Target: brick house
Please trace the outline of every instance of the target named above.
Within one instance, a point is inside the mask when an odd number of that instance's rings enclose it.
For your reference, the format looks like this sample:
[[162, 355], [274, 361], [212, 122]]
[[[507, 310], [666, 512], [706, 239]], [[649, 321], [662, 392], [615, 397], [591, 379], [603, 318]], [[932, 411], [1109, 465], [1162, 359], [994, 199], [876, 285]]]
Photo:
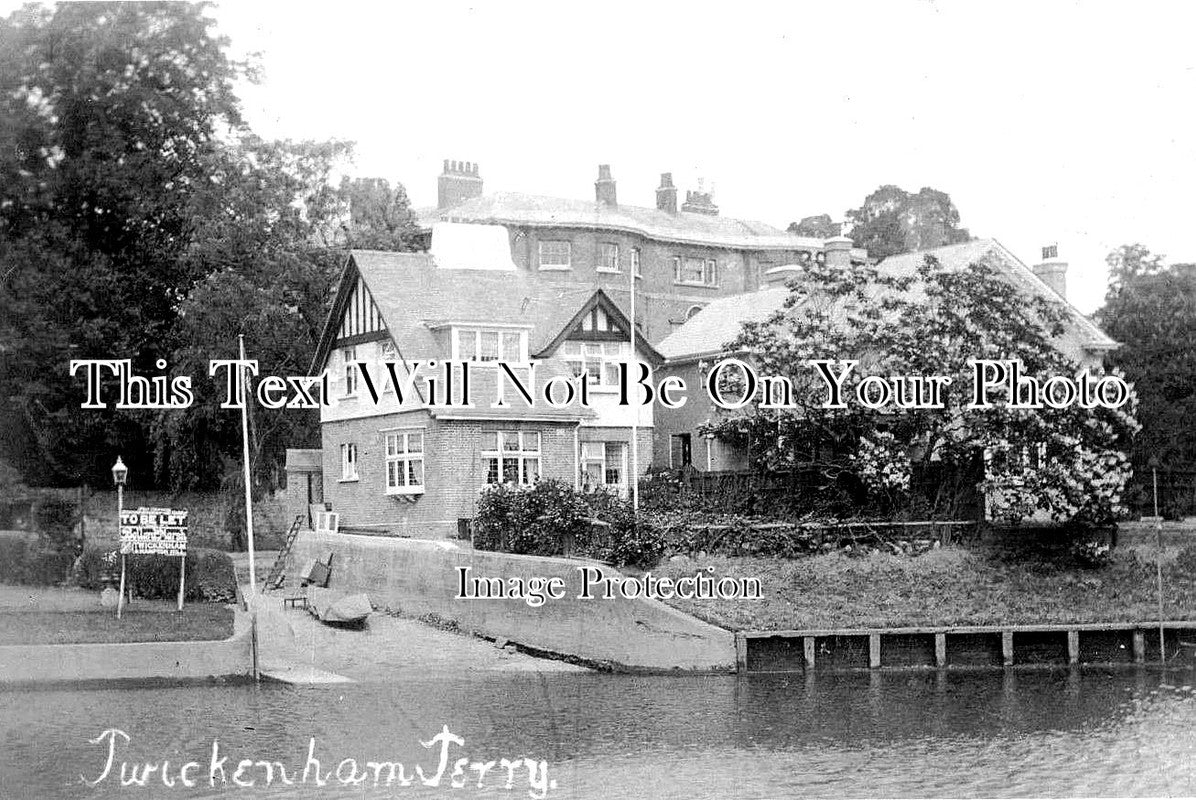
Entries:
[[[696, 430], [703, 422], [715, 418], [720, 412], [701, 390], [707, 366], [732, 353], [727, 348], [746, 322], [762, 322], [781, 309], [790, 292], [784, 283], [800, 271], [799, 266], [777, 268], [765, 274], [763, 286], [755, 292], [715, 300], [656, 346], [666, 361], [659, 371], [660, 376], [677, 375], [691, 388], [687, 405], [673, 413], [658, 415], [653, 463], [677, 468], [690, 467], [702, 471], [742, 470], [748, 468], [750, 455], [745, 448], [701, 437]], [[1060, 260], [1054, 247], [1044, 249], [1042, 262], [1030, 268], [994, 239], [978, 239], [969, 242], [889, 257], [877, 266], [890, 275], [914, 275], [925, 255], [933, 255], [947, 269], [961, 269], [974, 262], [987, 263], [1021, 290], [1065, 304], [1071, 316], [1063, 334], [1055, 340], [1057, 347], [1069, 358], [1085, 368], [1100, 366], [1105, 354], [1118, 345], [1066, 300], [1066, 263]], [[846, 264], [851, 257], [849, 239], [834, 239], [827, 241], [826, 258], [830, 264]]]
[[[323, 497], [340, 516], [340, 528], [428, 538], [457, 535], [473, 515], [478, 491], [500, 481], [526, 485], [541, 477], [565, 480], [580, 488], [600, 486], [623, 492], [630, 483], [632, 425], [637, 426], [641, 473], [649, 466], [652, 447], [652, 409], [619, 407], [614, 385], [619, 361], [630, 360], [629, 321], [619, 302], [598, 287], [543, 281], [512, 264], [501, 226], [440, 225], [430, 253], [352, 252], [348, 258], [312, 366], [312, 375], [327, 370], [331, 377], [330, 404], [321, 409]], [[563, 399], [583, 372], [589, 379], [589, 408]], [[635, 357], [647, 363], [660, 363], [659, 353], [639, 334]], [[548, 383], [555, 384], [556, 408], [541, 395]], [[533, 392], [530, 404], [517, 389], [516, 378]], [[399, 391], [387, 378], [392, 363]], [[510, 374], [499, 370], [499, 361], [512, 365]]]
[[[627, 305], [629, 273], [636, 275], [637, 323], [650, 343], [660, 342], [706, 305], [719, 298], [757, 290], [771, 268], [825, 258], [826, 240], [795, 235], [762, 222], [722, 217], [710, 192], [690, 190], [681, 204], [671, 174], [664, 173], [656, 190], [656, 207], [649, 208], [618, 203], [615, 181], [607, 164], [599, 166], [593, 201], [504, 192], [485, 195], [477, 164], [446, 160], [438, 181], [438, 207], [418, 212], [427, 234], [440, 222], [461, 222], [504, 226], [509, 238], [510, 255], [517, 269], [555, 284], [580, 284], [603, 289], [609, 297]], [[859, 263], [867, 258], [865, 250], [849, 249], [850, 257]]]

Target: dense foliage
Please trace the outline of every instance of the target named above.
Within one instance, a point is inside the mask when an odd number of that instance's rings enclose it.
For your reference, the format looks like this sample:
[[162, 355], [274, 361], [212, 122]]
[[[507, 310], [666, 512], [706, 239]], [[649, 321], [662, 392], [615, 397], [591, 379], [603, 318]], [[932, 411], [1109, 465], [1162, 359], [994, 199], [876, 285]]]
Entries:
[[623, 566], [650, 568], [665, 552], [663, 533], [649, 521], [634, 514], [627, 500], [605, 492], [582, 493], [560, 480], [542, 480], [528, 487], [503, 484], [488, 487], [480, 494], [473, 522], [473, 544], [480, 549], [545, 556], [560, 555], [569, 552]]
[[1109, 361], [1122, 370], [1135, 385], [1139, 398], [1143, 429], [1135, 440], [1132, 453], [1135, 468], [1142, 472], [1153, 455], [1162, 469], [1196, 469], [1196, 432], [1191, 423], [1196, 414], [1196, 265], [1169, 265], [1140, 244], [1119, 247], [1109, 256], [1110, 284], [1104, 307], [1097, 313], [1104, 330], [1122, 345], [1109, 356]]
[[[263, 142], [241, 120], [235, 83], [254, 76], [250, 66], [231, 60], [204, 3], [144, 3], [69, 3], [18, 10], [0, 22], [0, 381], [6, 388], [0, 403], [0, 458], [16, 468], [30, 485], [108, 483], [115, 454], [121, 452], [137, 485], [203, 490], [220, 487], [239, 454], [238, 414], [219, 408], [206, 370], [209, 359], [236, 357], [238, 332], [263, 373], [287, 375], [306, 372], [348, 244], [403, 250], [419, 244], [403, 188], [376, 181], [332, 180], [352, 155], [345, 142]], [[197, 399], [187, 411], [82, 410], [82, 378], [68, 373], [70, 359], [127, 358], [139, 376], [192, 375]], [[316, 440], [316, 415], [261, 411], [253, 421], [254, 488], [276, 485], [286, 446]]]
[[[190, 547], [186, 557], [186, 573], [184, 577], [184, 600], [192, 602], [208, 602], [235, 603], [237, 593], [235, 568], [228, 554], [218, 550]], [[133, 555], [126, 558], [126, 581], [136, 596], [145, 599], [177, 599], [179, 584], [180, 558], [155, 555]], [[82, 588], [93, 590], [116, 585], [119, 578], [120, 556], [117, 552], [88, 546], [80, 558], [75, 579]]]
[[[981, 262], [953, 271], [927, 255], [913, 275], [895, 275], [867, 265], [831, 268], [814, 263], [792, 289], [784, 308], [764, 322], [748, 324], [728, 349], [748, 353], [762, 375], [788, 377], [794, 388], [793, 408], [766, 408], [753, 404], [744, 411], [723, 413], [704, 426], [703, 432], [742, 444], [750, 441], [757, 468], [770, 472], [816, 467], [830, 476], [851, 472], [865, 485], [877, 510], [908, 505], [915, 466], [941, 476], [924, 512], [953, 518], [963, 496], [978, 489], [988, 493], [993, 516], [1014, 521], [1042, 511], [1057, 519], [1105, 520], [1118, 512], [1129, 469], [1124, 453], [1136, 428], [1133, 403], [1116, 410], [1073, 406], [1030, 410], [1011, 409], [1001, 402], [983, 411], [970, 409], [971, 359], [1013, 359], [1022, 362], [1024, 374], [1074, 376], [1079, 369], [1055, 345], [1070, 311], [1059, 303], [1023, 293], [1002, 277], [993, 264]], [[940, 408], [890, 408], [878, 412], [852, 401], [844, 409], [824, 408], [825, 384], [808, 362], [828, 357], [855, 358], [861, 362], [845, 382], [851, 398], [865, 376], [948, 376], [953, 380]]]

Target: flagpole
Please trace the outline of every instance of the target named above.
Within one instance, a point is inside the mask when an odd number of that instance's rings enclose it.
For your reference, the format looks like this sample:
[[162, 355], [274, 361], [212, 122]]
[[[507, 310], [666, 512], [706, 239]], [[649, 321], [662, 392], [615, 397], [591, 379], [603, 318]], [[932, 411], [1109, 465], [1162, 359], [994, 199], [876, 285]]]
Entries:
[[[640, 411], [638, 407], [633, 406], [631, 430], [631, 473], [630, 477], [633, 511], [638, 511], [639, 503], [638, 472], [638, 423]], [[632, 363], [638, 364], [636, 344], [636, 332], [635, 273], [636, 265], [633, 261], [629, 266], [630, 294], [630, 343]]]
[[[247, 408], [250, 394], [248, 390], [248, 376], [246, 376], [246, 383], [243, 387], [241, 410], [244, 490], [249, 567], [250, 595], [256, 595], [255, 555], [252, 510], [250, 472], [250, 454], [248, 436]], [[239, 334], [239, 341], [240, 359], [243, 363], [246, 359], [243, 334]]]

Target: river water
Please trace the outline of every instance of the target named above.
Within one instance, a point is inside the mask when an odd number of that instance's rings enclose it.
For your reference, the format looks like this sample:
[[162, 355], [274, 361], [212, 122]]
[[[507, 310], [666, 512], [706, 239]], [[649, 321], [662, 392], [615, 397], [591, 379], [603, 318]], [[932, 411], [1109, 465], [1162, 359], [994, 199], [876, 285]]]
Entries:
[[[1196, 675], [1191, 670], [1089, 669], [1048, 671], [903, 672], [733, 677], [646, 677], [588, 673], [474, 673], [419, 677], [392, 684], [364, 683], [309, 687], [264, 684], [20, 690], [0, 693], [0, 798], [341, 797], [782, 798], [801, 796], [1107, 796], [1196, 794]], [[238, 776], [233, 774], [242, 760], [279, 762], [291, 784], [283, 783], [278, 766], [250, 765]], [[448, 757], [437, 787], [424, 786], [419, 777], [435, 781], [442, 749]], [[128, 776], [145, 777], [145, 786], [121, 786], [121, 761]], [[404, 767], [388, 787], [389, 767], [368, 764], [396, 761]], [[432, 739], [446, 728], [464, 744]], [[191, 760], [186, 777], [197, 785], [185, 788], [177, 772]], [[468, 759], [455, 781], [451, 771], [458, 758]], [[508, 769], [502, 760], [531, 759]], [[468, 765], [498, 762], [486, 772]]]

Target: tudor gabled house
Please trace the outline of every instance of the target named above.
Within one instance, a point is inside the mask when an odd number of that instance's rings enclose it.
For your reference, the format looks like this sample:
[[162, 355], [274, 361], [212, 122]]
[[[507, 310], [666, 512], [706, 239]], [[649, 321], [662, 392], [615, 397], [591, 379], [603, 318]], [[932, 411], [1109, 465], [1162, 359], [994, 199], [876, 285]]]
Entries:
[[[513, 267], [506, 244], [506, 232], [498, 226], [440, 225], [431, 253], [353, 251], [348, 258], [312, 366], [312, 375], [327, 370], [331, 377], [331, 404], [321, 408], [323, 499], [338, 513], [341, 529], [420, 537], [456, 536], [473, 515], [479, 489], [494, 483], [530, 484], [539, 478], [557, 478], [582, 488], [600, 486], [624, 492], [631, 468], [630, 440], [633, 421], [637, 425], [641, 472], [651, 463], [652, 408], [619, 407], [615, 390], [618, 362], [630, 359], [629, 320], [620, 306], [599, 288], [543, 282]], [[574, 402], [555, 409], [536, 393], [529, 405], [496, 364], [513, 364], [516, 376], [528, 383], [535, 362], [534, 392], [552, 378], [589, 375], [590, 407]], [[417, 378], [401, 400], [386, 379], [386, 362], [394, 363], [401, 391], [409, 374]], [[463, 374], [459, 366], [445, 376], [444, 363], [467, 362], [471, 407], [461, 407]], [[660, 363], [660, 355], [639, 335], [635, 357], [647, 363]], [[505, 406], [492, 407], [501, 386]], [[436, 397], [423, 378], [436, 377]], [[370, 365], [365, 376], [357, 364]]]

